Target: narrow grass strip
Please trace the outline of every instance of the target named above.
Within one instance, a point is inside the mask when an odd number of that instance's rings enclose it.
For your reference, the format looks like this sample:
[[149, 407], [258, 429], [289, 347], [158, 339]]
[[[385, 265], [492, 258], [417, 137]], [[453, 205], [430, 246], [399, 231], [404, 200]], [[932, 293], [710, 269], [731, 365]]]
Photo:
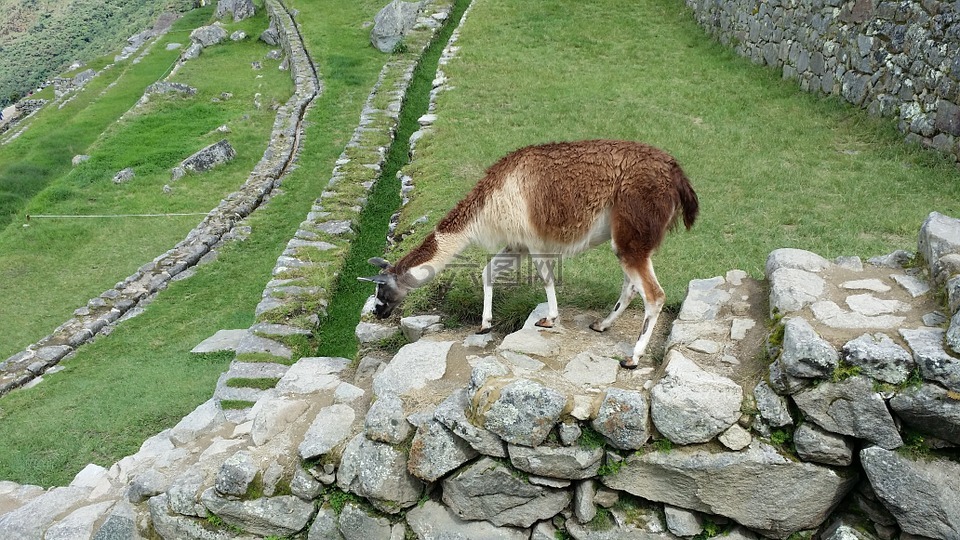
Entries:
[[409, 86], [400, 114], [396, 136], [391, 145], [380, 176], [373, 188], [364, 212], [361, 217], [357, 233], [335, 287], [327, 314], [320, 327], [318, 355], [355, 358], [358, 349], [354, 331], [360, 316], [360, 311], [365, 300], [372, 292], [369, 283], [358, 282], [357, 277], [374, 273], [367, 259], [383, 254], [390, 218], [400, 205], [400, 181], [396, 174], [409, 160], [409, 138], [418, 128], [418, 119], [427, 112], [432, 84], [443, 49], [470, 2], [466, 0], [456, 0], [449, 16], [421, 57]]
[[263, 377], [261, 378], [236, 378], [228, 379], [225, 383], [227, 387], [236, 388], [250, 388], [264, 390], [275, 387], [281, 378], [277, 377]]

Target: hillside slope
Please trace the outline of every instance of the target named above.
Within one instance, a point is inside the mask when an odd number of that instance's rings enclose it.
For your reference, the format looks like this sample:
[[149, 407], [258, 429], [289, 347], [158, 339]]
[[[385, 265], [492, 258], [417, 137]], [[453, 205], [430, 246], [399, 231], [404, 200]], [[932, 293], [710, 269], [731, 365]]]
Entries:
[[150, 27], [159, 14], [168, 11], [182, 12], [193, 7], [193, 0], [165, 0], [161, 2], [138, 2], [130, 0], [73, 0], [66, 2], [54, 0], [0, 0], [0, 106], [4, 106], [26, 94], [76, 60], [87, 61], [110, 50], [119, 48], [129, 36]]

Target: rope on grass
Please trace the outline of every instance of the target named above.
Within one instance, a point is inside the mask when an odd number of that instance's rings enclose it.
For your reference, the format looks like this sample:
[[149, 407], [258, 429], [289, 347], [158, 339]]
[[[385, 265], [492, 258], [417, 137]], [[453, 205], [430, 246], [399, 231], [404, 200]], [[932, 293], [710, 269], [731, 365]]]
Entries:
[[32, 219], [40, 218], [43, 219], [78, 219], [101, 218], [138, 218], [161, 217], [201, 216], [209, 215], [209, 212], [197, 212], [195, 213], [159, 213], [137, 214], [96, 214], [74, 215], [50, 214], [27, 214], [25, 219], [29, 222]]

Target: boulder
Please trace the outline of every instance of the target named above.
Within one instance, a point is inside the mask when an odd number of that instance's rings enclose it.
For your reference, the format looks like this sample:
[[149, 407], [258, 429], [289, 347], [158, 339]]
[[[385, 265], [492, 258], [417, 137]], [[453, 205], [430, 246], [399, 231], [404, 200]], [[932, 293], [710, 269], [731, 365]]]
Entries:
[[599, 433], [608, 439], [613, 446], [624, 450], [637, 450], [645, 444], [651, 435], [650, 416], [647, 400], [641, 392], [610, 387], [606, 392], [595, 417], [590, 424]]
[[421, 2], [405, 2], [401, 0], [393, 0], [378, 12], [374, 19], [374, 25], [370, 35], [371, 44], [380, 51], [386, 53], [392, 53], [406, 33], [413, 28], [421, 7]]
[[128, 182], [135, 177], [135, 173], [133, 169], [129, 167], [123, 169], [115, 174], [112, 180], [114, 184], [123, 184]]
[[221, 19], [231, 13], [234, 22], [236, 22], [251, 17], [255, 14], [255, 7], [252, 0], [218, 0], [217, 7], [215, 15], [217, 19]]
[[314, 513], [314, 504], [291, 495], [261, 498], [253, 500], [231, 500], [219, 496], [215, 488], [208, 488], [201, 496], [201, 500], [207, 509], [221, 518], [225, 523], [238, 527], [244, 531], [264, 536], [290, 536], [304, 529]]
[[350, 406], [342, 404], [333, 404], [320, 410], [307, 431], [298, 449], [301, 459], [308, 460], [322, 456], [336, 448], [350, 436], [355, 415], [354, 411]]
[[903, 442], [883, 399], [873, 388], [873, 380], [864, 376], [856, 376], [836, 383], [826, 381], [813, 388], [799, 392], [793, 396], [795, 402], [810, 421], [831, 432], [865, 439], [888, 449], [893, 449], [902, 446]]
[[410, 473], [423, 480], [433, 482], [477, 456], [478, 452], [465, 441], [446, 428], [443, 424], [431, 418], [423, 424], [419, 426], [411, 444], [407, 466]]
[[369, 408], [365, 418], [364, 431], [367, 437], [371, 440], [392, 444], [400, 444], [406, 440], [414, 429], [407, 420], [404, 413], [402, 400], [394, 394], [387, 394], [377, 399]]
[[486, 520], [498, 526], [529, 527], [537, 521], [551, 518], [562, 510], [570, 503], [572, 496], [569, 490], [556, 489], [532, 484], [519, 477], [507, 466], [488, 457], [484, 457], [444, 480], [443, 485], [443, 500], [460, 518], [470, 520]]
[[362, 433], [352, 439], [344, 449], [337, 475], [337, 485], [342, 489], [368, 499], [375, 508], [384, 512], [395, 514], [416, 504], [423, 490], [423, 483], [407, 471], [407, 456], [401, 451], [390, 445], [366, 439]]
[[820, 337], [810, 324], [804, 319], [800, 317], [791, 317], [783, 321], [784, 327], [783, 342], [779, 361], [786, 373], [794, 377], [808, 378], [829, 377], [838, 366], [839, 356], [837, 352], [831, 344]]
[[468, 398], [468, 393], [466, 389], [459, 389], [452, 394], [438, 406], [434, 413], [434, 417], [445, 426], [479, 452], [492, 457], [507, 457], [505, 443], [496, 434], [484, 428], [475, 425], [466, 417], [466, 410], [469, 405]]
[[72, 506], [86, 499], [89, 490], [76, 487], [55, 487], [21, 506], [0, 516], [0, 538], [20, 539], [35, 538], [42, 538], [44, 530], [51, 525], [64, 509]]
[[943, 256], [954, 253], [960, 253], [960, 219], [953, 218], [937, 212], [931, 212], [924, 221], [921, 226], [918, 237], [918, 252], [922, 255], [929, 266], [931, 275], [934, 275], [934, 265]]
[[914, 359], [919, 366], [924, 379], [934, 381], [942, 384], [949, 390], [960, 392], [960, 359], [953, 357], [944, 349], [945, 333], [944, 329], [923, 327], [914, 330], [910, 329], [900, 329], [900, 333], [912, 351]]
[[442, 329], [439, 315], [420, 315], [422, 316], [405, 317], [401, 318], [400, 323], [401, 331], [408, 342], [414, 342], [420, 339], [426, 332], [433, 332]]
[[782, 427], [793, 424], [793, 419], [790, 413], [788, 404], [786, 399], [776, 393], [766, 381], [760, 381], [754, 388], [754, 396], [757, 408], [762, 418], [772, 427]]
[[213, 25], [200, 27], [192, 31], [189, 37], [193, 43], [202, 47], [208, 47], [219, 43], [228, 38], [228, 33], [220, 26], [215, 24]]
[[960, 464], [945, 459], [913, 460], [902, 455], [879, 447], [870, 447], [861, 450], [860, 457], [863, 468], [877, 496], [894, 516], [903, 531], [914, 535], [943, 540], [960, 538]]
[[769, 276], [775, 271], [780, 268], [786, 268], [800, 270], [817, 273], [831, 266], [830, 261], [812, 252], [804, 250], [792, 248], [781, 248], [773, 250], [768, 256], [765, 265], [765, 273]]
[[651, 391], [651, 416], [658, 431], [673, 442], [679, 444], [688, 444], [708, 441], [734, 424], [741, 416], [740, 410], [744, 392], [739, 385], [726, 377], [705, 371], [673, 348], [667, 355], [666, 374]]
[[487, 384], [479, 391], [473, 401], [478, 404], [477, 409], [478, 416], [483, 418], [484, 427], [509, 443], [531, 446], [536, 446], [542, 443], [553, 428], [565, 408], [567, 400], [566, 396], [537, 382], [525, 379], [518, 379], [496, 389]]
[[195, 172], [204, 172], [224, 163], [228, 162], [235, 158], [236, 152], [225, 138], [204, 148], [180, 162], [180, 166], [186, 171]]
[[376, 375], [373, 380], [373, 392], [378, 397], [388, 393], [400, 395], [410, 390], [422, 388], [432, 381], [440, 379], [447, 370], [447, 355], [454, 342], [450, 341], [444, 341], [438, 342], [425, 340], [421, 340], [402, 347], [382, 372]]
[[345, 540], [391, 540], [391, 524], [389, 519], [370, 515], [356, 504], [348, 502], [343, 508], [339, 516], [338, 529]]
[[583, 523], [587, 523], [594, 519], [597, 513], [597, 508], [594, 502], [597, 484], [595, 480], [590, 479], [577, 483], [574, 491], [573, 504], [574, 515], [578, 522]]
[[811, 423], [804, 423], [795, 430], [793, 440], [797, 454], [802, 460], [831, 465], [846, 466], [851, 465], [854, 448], [853, 442], [842, 436], [825, 431]]
[[595, 476], [601, 465], [604, 452], [601, 447], [593, 448], [588, 448], [577, 446], [551, 446], [543, 445], [531, 448], [523, 446], [508, 445], [508, 452], [511, 462], [516, 468], [528, 473], [540, 476], [576, 480], [585, 479]]
[[859, 367], [862, 373], [882, 381], [894, 384], [899, 384], [905, 381], [915, 366], [913, 359], [910, 353], [898, 345], [886, 334], [879, 332], [873, 335], [864, 334], [857, 338], [846, 343], [842, 349], [844, 361], [850, 365]]
[[484, 540], [528, 540], [528, 535], [525, 530], [506, 526], [496, 526], [486, 521], [464, 521], [449, 509], [443, 505], [428, 499], [425, 503], [412, 509], [407, 513], [406, 522], [420, 540], [440, 540], [458, 538]]
[[780, 455], [774, 448], [756, 440], [748, 448], [739, 452], [715, 452], [703, 447], [679, 447], [667, 452], [652, 452], [630, 455], [616, 473], [600, 478], [606, 486], [646, 499], [700, 512], [725, 516], [772, 538], [785, 538], [798, 531], [817, 528], [856, 483], [856, 475], [841, 474], [831, 468], [791, 460]]
[[925, 383], [918, 387], [907, 388], [901, 391], [890, 400], [890, 405], [900, 419], [907, 425], [921, 432], [932, 435], [960, 446], [960, 401], [956, 395], [951, 396], [949, 392], [936, 384]]
[[783, 314], [799, 310], [808, 305], [817, 301], [826, 287], [826, 283], [823, 278], [811, 272], [792, 268], [779, 267], [767, 276], [770, 281], [770, 295], [769, 299], [771, 315], [778, 313]]

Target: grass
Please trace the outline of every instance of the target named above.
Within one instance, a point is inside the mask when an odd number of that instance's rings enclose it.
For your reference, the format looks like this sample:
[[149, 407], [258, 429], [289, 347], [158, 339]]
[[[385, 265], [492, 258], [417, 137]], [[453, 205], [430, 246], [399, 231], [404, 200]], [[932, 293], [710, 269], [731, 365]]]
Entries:
[[[688, 280], [722, 275], [734, 267], [760, 278], [768, 252], [781, 247], [803, 248], [829, 258], [844, 255], [874, 256], [898, 249], [915, 249], [918, 226], [931, 210], [960, 215], [960, 173], [948, 159], [903, 143], [890, 120], [875, 119], [837, 100], [801, 93], [794, 82], [784, 81], [776, 71], [756, 66], [706, 37], [682, 3], [667, 0], [621, 3], [609, 0], [586, 4], [549, 0], [532, 6], [505, 0], [492, 0], [475, 5], [459, 40], [460, 55], [444, 69], [454, 89], [439, 95], [434, 133], [420, 140], [417, 159], [404, 171], [415, 179], [413, 199], [403, 212], [398, 230], [407, 230], [424, 214], [430, 219], [386, 258], [393, 260], [412, 249], [481, 176], [485, 168], [510, 151], [533, 143], [603, 137], [645, 141], [673, 153], [684, 167], [699, 195], [702, 213], [693, 231], [671, 234], [653, 260], [669, 302], [682, 299]], [[621, 281], [618, 264], [606, 246], [564, 262], [563, 283], [557, 290], [562, 303], [585, 308], [608, 309], [616, 299]], [[466, 273], [431, 285], [476, 310], [480, 292]], [[422, 289], [413, 300], [428, 303], [434, 292]], [[527, 293], [500, 288], [494, 299]], [[639, 28], [630, 21], [657, 21]], [[482, 265], [482, 255], [473, 253], [474, 261]]]
[[[155, 69], [136, 78], [124, 74], [119, 84], [71, 115], [63, 112], [84, 104], [75, 102], [62, 110], [47, 108], [22, 137], [24, 143], [42, 147], [27, 154], [27, 163], [38, 153], [66, 166], [49, 170], [61, 174], [51, 179], [19, 177], [33, 187], [43, 187], [23, 209], [28, 214], [81, 215], [165, 213], [207, 213], [224, 195], [239, 188], [264, 151], [275, 114], [270, 108], [254, 109], [251, 93], [262, 92], [264, 105], [287, 100], [293, 89], [289, 75], [276, 69], [280, 62], [263, 59], [269, 47], [252, 39], [208, 48], [200, 59], [186, 63], [173, 80], [197, 87], [196, 97], [152, 96], [149, 103], [116, 120], [143, 92], [144, 87], [163, 75], [177, 53], [165, 51], [164, 41], [185, 40], [186, 27], [177, 27], [139, 64], [155, 64]], [[95, 219], [18, 219], [0, 232], [0, 314], [0, 325], [7, 329], [0, 350], [3, 359], [40, 338], [68, 318], [73, 310], [134, 272], [140, 266], [179, 242], [203, 216]], [[201, 175], [191, 175], [172, 183], [169, 170], [185, 157], [225, 136], [239, 155], [232, 162]], [[103, 133], [87, 146], [71, 148], [59, 141], [55, 123], [65, 123], [68, 136], [84, 139], [75, 129]], [[235, 26], [251, 33], [267, 26], [267, 17], [262, 13]], [[117, 171], [132, 166], [137, 176], [127, 184], [117, 185], [110, 181]], [[208, 9], [189, 13], [185, 24], [200, 25], [213, 13]], [[70, 157], [81, 150], [92, 158], [71, 170]], [[18, 148], [12, 143], [0, 151], [0, 171], [4, 159], [12, 160]], [[248, 68], [252, 60], [261, 60], [265, 68], [259, 72]], [[119, 101], [114, 93], [129, 94], [130, 99], [107, 108], [107, 104]], [[214, 130], [225, 123], [232, 130], [227, 136]], [[84, 97], [100, 95], [98, 89], [88, 88]], [[0, 172], [0, 184], [9, 186], [8, 178]], [[224, 91], [234, 96], [226, 101], [220, 97]]]
[[[353, 132], [364, 101], [385, 59], [368, 45], [369, 30], [362, 27], [381, 6], [370, 0], [344, 4], [331, 0], [290, 2], [299, 11], [298, 20], [324, 80], [324, 92], [310, 112], [299, 168], [284, 179], [283, 191], [248, 220], [252, 230], [248, 239], [225, 246], [216, 262], [200, 267], [195, 277], [171, 284], [142, 315], [124, 323], [111, 334], [81, 348], [75, 357], [63, 363], [64, 369], [34, 388], [13, 392], [0, 400], [0, 479], [47, 486], [68, 484], [76, 473], [91, 462], [107, 467], [126, 455], [134, 454], [145, 439], [171, 426], [211, 396], [219, 375], [228, 367], [226, 357], [196, 358], [189, 349], [222, 328], [248, 328], [252, 323], [254, 310], [279, 254], [325, 186], [335, 162]], [[127, 263], [138, 266], [171, 246], [147, 254], [117, 253], [103, 268]], [[100, 271], [96, 266], [66, 260], [55, 262], [80, 274]], [[46, 310], [78, 307], [69, 298], [52, 299]], [[83, 293], [81, 303], [102, 291], [98, 285]], [[6, 328], [3, 343], [6, 348], [11, 328]], [[243, 99], [237, 91], [230, 103]], [[25, 280], [24, 274], [16, 273], [17, 280]], [[142, 236], [150, 232], [141, 230], [135, 233]]]
[[440, 54], [467, 5], [468, 0], [456, 0], [447, 22], [424, 52], [411, 80], [400, 116], [394, 141], [390, 147], [380, 176], [373, 189], [358, 228], [358, 233], [351, 245], [350, 252], [343, 265], [327, 315], [321, 324], [318, 355], [352, 358], [358, 353], [354, 332], [364, 300], [373, 292], [369, 283], [358, 282], [356, 277], [377, 273], [367, 260], [383, 253], [389, 218], [400, 205], [400, 182], [395, 174], [408, 162], [409, 138], [419, 126], [416, 120], [426, 112]]

